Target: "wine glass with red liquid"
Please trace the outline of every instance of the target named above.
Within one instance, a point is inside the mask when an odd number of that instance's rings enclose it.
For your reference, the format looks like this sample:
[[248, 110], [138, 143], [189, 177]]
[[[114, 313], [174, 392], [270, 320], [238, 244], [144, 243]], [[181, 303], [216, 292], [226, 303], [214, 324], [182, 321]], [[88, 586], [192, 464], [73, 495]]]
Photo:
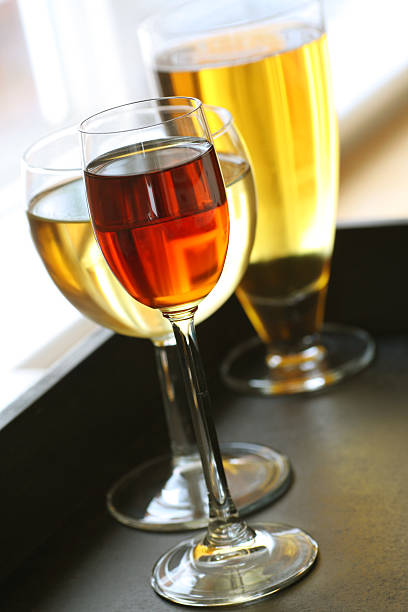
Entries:
[[311, 567], [317, 555], [317, 544], [309, 535], [297, 528], [275, 524], [259, 524], [251, 527], [239, 518], [228, 488], [214, 425], [209, 416], [210, 400], [194, 330], [194, 315], [200, 302], [214, 287], [222, 271], [228, 244], [229, 216], [224, 183], [201, 102], [194, 98], [170, 97], [142, 101], [103, 111], [82, 122], [80, 127], [86, 188], [90, 215], [96, 237], [109, 266], [130, 295], [145, 305], [158, 309], [171, 323], [183, 368], [184, 379], [209, 498], [209, 523], [207, 533], [183, 541], [162, 556], [153, 568], [152, 585], [157, 593], [174, 602], [196, 606], [237, 604], [264, 597], [292, 583]]

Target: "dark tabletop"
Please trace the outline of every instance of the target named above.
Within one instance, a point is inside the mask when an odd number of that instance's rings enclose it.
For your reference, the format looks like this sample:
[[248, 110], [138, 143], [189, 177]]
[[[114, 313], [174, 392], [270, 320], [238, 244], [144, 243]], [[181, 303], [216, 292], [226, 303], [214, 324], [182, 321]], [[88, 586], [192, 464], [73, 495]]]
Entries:
[[[282, 522], [303, 528], [315, 538], [319, 545], [319, 558], [312, 571], [299, 582], [264, 600], [248, 605], [245, 609], [259, 612], [392, 611], [408, 611], [408, 375], [408, 335], [389, 334], [377, 337], [376, 361], [363, 372], [321, 394], [273, 399], [242, 396], [227, 391], [220, 383], [215, 391], [215, 418], [220, 441], [249, 441], [268, 445], [287, 454], [293, 464], [294, 478], [291, 487], [277, 502], [252, 516], [250, 520]], [[0, 609], [9, 612], [24, 610], [43, 612], [161, 612], [184, 608], [162, 600], [152, 590], [149, 584], [151, 567], [160, 554], [182, 538], [184, 534], [159, 534], [132, 530], [115, 523], [106, 512], [102, 496], [84, 506], [23, 564], [4, 586]]]

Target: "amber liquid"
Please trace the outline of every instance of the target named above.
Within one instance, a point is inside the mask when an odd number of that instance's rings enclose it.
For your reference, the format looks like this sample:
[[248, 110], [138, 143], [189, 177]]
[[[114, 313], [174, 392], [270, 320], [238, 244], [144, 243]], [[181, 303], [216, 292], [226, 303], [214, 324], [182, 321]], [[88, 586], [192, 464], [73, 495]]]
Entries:
[[[110, 270], [96, 242], [89, 219], [83, 183], [81, 179], [75, 179], [40, 193], [30, 204], [28, 214], [31, 231], [36, 247], [51, 277], [64, 296], [83, 314], [97, 323], [124, 335], [159, 339], [171, 333], [171, 327], [161, 313], [134, 300], [125, 290]], [[246, 268], [253, 242], [255, 222], [255, 197], [253, 180], [247, 162], [238, 157], [221, 155], [220, 162], [226, 186], [230, 215], [230, 236], [226, 260], [220, 279], [212, 291], [199, 305], [196, 317], [199, 322], [211, 315], [232, 295]]]
[[206, 141], [178, 138], [144, 143], [143, 147], [128, 147], [119, 149], [97, 158], [85, 170], [85, 181], [90, 212], [96, 237], [109, 266], [123, 286], [135, 299], [153, 308], [170, 309], [177, 306], [196, 304], [212, 290], [221, 274], [228, 246], [229, 220], [225, 189], [213, 146]]
[[252, 26], [231, 36], [220, 33], [170, 50], [156, 58], [156, 71], [161, 90], [166, 95], [195, 95], [206, 103], [224, 106], [230, 110], [248, 148], [254, 174], [258, 199], [258, 221], [255, 242], [247, 272], [237, 294], [256, 330], [264, 342], [286, 350], [300, 343], [305, 335], [313, 334], [321, 325], [334, 236], [337, 190], [338, 158], [337, 126], [330, 84], [326, 36], [319, 31], [300, 24], [281, 24], [273, 29], [271, 25]]

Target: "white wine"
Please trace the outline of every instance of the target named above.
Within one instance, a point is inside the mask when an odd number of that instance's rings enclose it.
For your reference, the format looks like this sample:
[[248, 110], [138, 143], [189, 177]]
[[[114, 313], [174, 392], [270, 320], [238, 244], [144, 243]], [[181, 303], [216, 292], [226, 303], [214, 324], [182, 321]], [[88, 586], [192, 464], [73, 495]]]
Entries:
[[[99, 324], [124, 335], [159, 339], [171, 333], [171, 326], [158, 310], [152, 309], [134, 300], [121, 285], [109, 268], [96, 242], [89, 218], [83, 181], [79, 178], [56, 186], [36, 196], [30, 203], [27, 214], [34, 243], [51, 277], [64, 296], [83, 314]], [[240, 158], [224, 154], [219, 157], [226, 186], [230, 217], [230, 239], [224, 269], [216, 286], [200, 304], [196, 317], [198, 323], [206, 318], [221, 306], [234, 291], [246, 268], [254, 237], [256, 201], [253, 180], [248, 163]]]
[[237, 294], [255, 328], [263, 341], [271, 345], [295, 345], [302, 337], [317, 330], [323, 319], [324, 298], [329, 277], [330, 259], [333, 246], [337, 195], [338, 149], [337, 124], [331, 89], [326, 36], [322, 32], [304, 24], [283, 22], [275, 24], [255, 24], [226, 33], [221, 31], [160, 53], [155, 59], [155, 72], [163, 95], [194, 95], [206, 104], [219, 105], [229, 109], [247, 145], [255, 180], [258, 202], [258, 224], [249, 266]]

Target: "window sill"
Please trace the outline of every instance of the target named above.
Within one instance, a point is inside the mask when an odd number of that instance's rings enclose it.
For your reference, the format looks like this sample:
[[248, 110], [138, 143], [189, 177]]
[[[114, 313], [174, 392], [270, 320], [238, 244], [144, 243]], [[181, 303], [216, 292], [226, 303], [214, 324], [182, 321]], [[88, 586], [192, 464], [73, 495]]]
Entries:
[[78, 315], [78, 320], [69, 326], [56, 338], [43, 347], [28, 359], [12, 368], [5, 373], [4, 383], [0, 389], [0, 430], [8, 424], [54, 385], [109, 338], [113, 335], [111, 331], [98, 326]]

